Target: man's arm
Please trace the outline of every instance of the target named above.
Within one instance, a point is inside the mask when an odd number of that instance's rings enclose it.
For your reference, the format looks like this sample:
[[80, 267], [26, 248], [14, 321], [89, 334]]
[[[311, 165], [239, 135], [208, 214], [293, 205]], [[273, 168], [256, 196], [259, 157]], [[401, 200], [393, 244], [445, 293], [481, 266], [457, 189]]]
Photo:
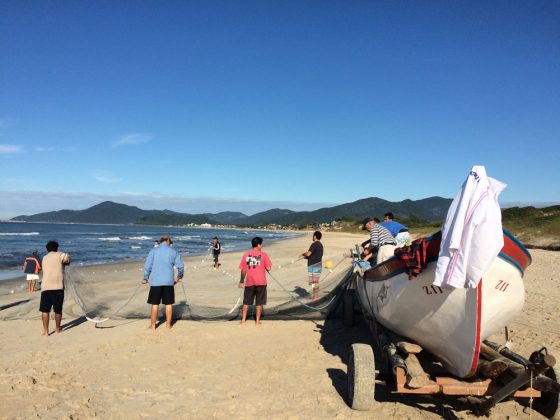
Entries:
[[66, 253], [62, 253], [61, 262], [65, 265], [69, 265], [71, 263], [71, 259], [70, 255]]
[[376, 225], [372, 228], [371, 233], [371, 243], [372, 247], [378, 247], [379, 245], [379, 229], [377, 229], [377, 225]]
[[177, 281], [181, 280], [183, 278], [184, 272], [184, 265], [180, 256], [178, 252], [177, 251], [174, 263], [177, 268], [178, 271], [177, 276]]
[[144, 268], [143, 283], [147, 283], [151, 273], [153, 264], [153, 248], [149, 253], [144, 265]]
[[245, 281], [246, 273], [244, 270], [241, 270], [240, 279], [238, 286], [239, 288], [243, 288], [245, 286], [243, 286]]

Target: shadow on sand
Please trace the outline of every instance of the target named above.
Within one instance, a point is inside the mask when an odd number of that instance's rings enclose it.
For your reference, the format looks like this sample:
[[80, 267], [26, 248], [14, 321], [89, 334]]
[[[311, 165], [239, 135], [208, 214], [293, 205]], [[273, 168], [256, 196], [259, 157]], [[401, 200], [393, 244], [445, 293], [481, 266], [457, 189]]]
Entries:
[[[349, 405], [348, 398], [348, 381], [347, 370], [350, 348], [353, 343], [362, 343], [371, 345], [374, 350], [377, 370], [386, 371], [383, 367], [379, 350], [375, 348], [373, 336], [361, 313], [356, 312], [354, 324], [350, 326], [344, 326], [340, 309], [325, 320], [324, 325], [317, 324], [317, 329], [321, 334], [320, 343], [326, 352], [338, 357], [346, 366], [346, 370], [336, 369], [328, 369], [327, 372], [332, 382], [333, 386], [344, 401]], [[395, 394], [391, 393], [392, 385], [391, 386], [392, 376], [380, 373], [377, 378], [389, 384], [375, 384], [375, 399], [377, 403], [392, 402], [406, 405], [421, 411], [434, 413], [445, 419], [458, 419], [456, 412], [472, 409], [471, 405], [458, 398], [452, 398], [444, 396]]]

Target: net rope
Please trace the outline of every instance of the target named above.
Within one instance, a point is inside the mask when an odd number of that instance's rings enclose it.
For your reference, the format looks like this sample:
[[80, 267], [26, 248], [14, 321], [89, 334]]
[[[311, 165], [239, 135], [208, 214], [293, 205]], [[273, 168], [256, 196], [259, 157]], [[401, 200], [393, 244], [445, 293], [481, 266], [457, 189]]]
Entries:
[[[143, 272], [139, 262], [112, 266], [70, 266], [65, 269], [65, 301], [63, 309], [64, 316], [76, 318], [84, 316], [86, 320], [95, 324], [101, 324], [110, 320], [135, 319], [145, 319], [149, 317], [149, 308], [146, 302], [149, 285], [142, 284]], [[280, 260], [268, 274], [268, 303], [264, 308], [263, 316], [311, 319], [322, 318], [337, 301], [337, 289], [351, 271], [351, 261], [343, 255], [332, 255], [323, 257], [323, 271], [320, 278], [320, 293], [315, 296], [307, 277], [307, 268], [304, 259]], [[173, 306], [173, 318], [203, 321], [228, 321], [238, 317], [243, 303], [244, 288], [239, 288], [239, 270], [236, 263], [215, 268], [211, 253], [185, 263], [184, 277], [175, 288], [176, 302]], [[12, 298], [9, 303], [0, 302], [0, 319], [40, 319], [39, 307], [40, 293], [27, 294], [20, 293], [3, 296]]]

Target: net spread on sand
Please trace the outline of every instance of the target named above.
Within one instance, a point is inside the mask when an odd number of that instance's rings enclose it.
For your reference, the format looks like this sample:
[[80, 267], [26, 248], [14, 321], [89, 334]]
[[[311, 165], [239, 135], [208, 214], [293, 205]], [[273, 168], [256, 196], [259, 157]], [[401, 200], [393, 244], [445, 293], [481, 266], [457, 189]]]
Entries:
[[[143, 270], [139, 264], [125, 269], [117, 265], [112, 271], [109, 266], [67, 267], [65, 275], [65, 297], [63, 316], [73, 318], [86, 317], [90, 322], [101, 323], [109, 320], [149, 318], [150, 306], [146, 303], [150, 284], [142, 284]], [[263, 319], [320, 319], [325, 317], [336, 305], [351, 271], [351, 259], [336, 255], [323, 257], [321, 279], [317, 290], [308, 283], [306, 260], [290, 260], [274, 264], [268, 276], [267, 303], [263, 312]], [[203, 321], [226, 321], [239, 317], [243, 301], [243, 289], [238, 287], [240, 274], [237, 266], [222, 265], [215, 270], [211, 256], [205, 256], [195, 261], [185, 265], [184, 279], [175, 286], [175, 304], [173, 310], [173, 319], [191, 319]], [[3, 303], [0, 319], [37, 319], [41, 316], [38, 311], [40, 292], [29, 295], [18, 293], [9, 304]], [[164, 311], [161, 305], [160, 314]]]

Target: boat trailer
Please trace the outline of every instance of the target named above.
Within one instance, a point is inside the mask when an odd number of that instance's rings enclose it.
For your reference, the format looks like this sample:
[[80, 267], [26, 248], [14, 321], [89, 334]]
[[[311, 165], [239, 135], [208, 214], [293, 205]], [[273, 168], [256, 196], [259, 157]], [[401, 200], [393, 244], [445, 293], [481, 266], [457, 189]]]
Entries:
[[[560, 418], [558, 372], [555, 367], [556, 360], [544, 347], [532, 353], [528, 360], [511, 351], [508, 347], [486, 340], [481, 343], [480, 359], [476, 377], [464, 379], [455, 378], [448, 374], [434, 356], [418, 345], [389, 331], [375, 321], [365, 318], [373, 333], [375, 348], [383, 364], [376, 369], [373, 347], [367, 344], [357, 343], [351, 345], [348, 366], [348, 403], [354, 410], [369, 410], [373, 408], [376, 385], [386, 385], [394, 394], [415, 394], [419, 395], [436, 394], [465, 397], [473, 407], [472, 412], [477, 415], [488, 415], [493, 407], [501, 401], [511, 398], [530, 398], [532, 408], [546, 417], [553, 419]], [[345, 323], [353, 322], [345, 318]]]

